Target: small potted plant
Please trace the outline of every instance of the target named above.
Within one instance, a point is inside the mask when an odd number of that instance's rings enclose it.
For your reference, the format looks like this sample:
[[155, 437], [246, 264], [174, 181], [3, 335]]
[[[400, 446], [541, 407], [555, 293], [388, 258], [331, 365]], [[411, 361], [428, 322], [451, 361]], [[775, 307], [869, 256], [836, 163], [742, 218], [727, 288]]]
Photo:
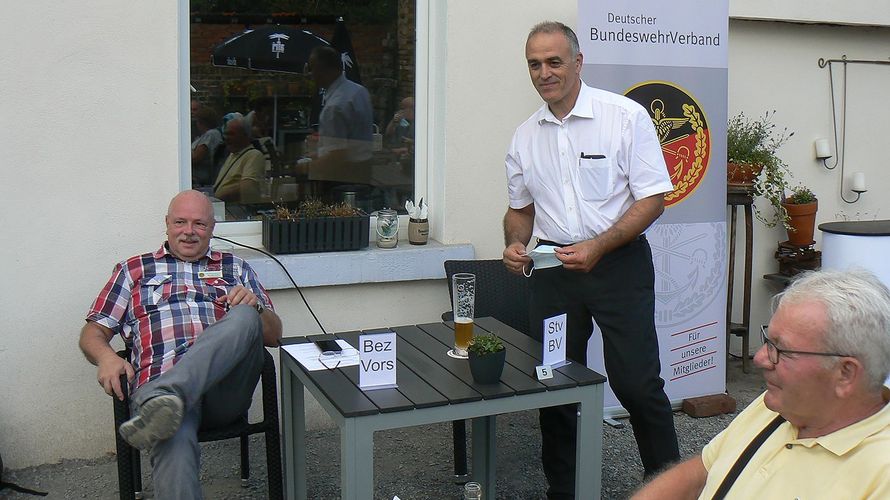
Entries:
[[795, 134], [784, 127], [780, 132], [772, 121], [776, 111], [768, 112], [753, 120], [742, 112], [729, 120], [727, 131], [727, 182], [730, 189], [740, 189], [748, 192], [757, 197], [762, 197], [772, 208], [772, 213], [762, 211], [754, 204], [755, 216], [768, 227], [773, 227], [780, 222], [787, 224], [787, 214], [782, 204], [785, 192], [788, 187], [786, 175], [790, 175], [786, 164], [777, 156], [777, 150]]
[[814, 193], [808, 188], [802, 185], [792, 188], [792, 194], [786, 198], [782, 205], [788, 216], [788, 221], [786, 225], [790, 244], [800, 246], [807, 246], [813, 243], [816, 213], [818, 208], [818, 201]]
[[470, 368], [474, 381], [481, 384], [493, 384], [499, 381], [504, 368], [506, 352], [505, 347], [502, 341], [497, 335], [493, 334], [474, 336], [468, 348], [468, 357]]
[[369, 217], [365, 212], [346, 203], [326, 204], [318, 200], [311, 199], [301, 202], [296, 210], [281, 206], [276, 207], [274, 214], [264, 215], [262, 230], [263, 244], [270, 252], [279, 254], [334, 251], [355, 250], [368, 247], [369, 241]]

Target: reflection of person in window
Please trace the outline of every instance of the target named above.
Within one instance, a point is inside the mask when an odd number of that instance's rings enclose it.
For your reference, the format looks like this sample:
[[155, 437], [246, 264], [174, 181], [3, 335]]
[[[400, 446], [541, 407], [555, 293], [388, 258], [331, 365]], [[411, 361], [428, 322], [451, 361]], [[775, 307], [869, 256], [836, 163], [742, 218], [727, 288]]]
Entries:
[[411, 97], [406, 97], [400, 102], [399, 109], [388, 124], [384, 136], [387, 146], [397, 153], [407, 153], [413, 150], [414, 134], [414, 99]]
[[195, 139], [192, 143], [191, 159], [192, 169], [192, 180], [193, 186], [208, 186], [216, 179], [218, 162], [216, 156], [218, 148], [223, 144], [222, 135], [218, 129], [219, 121], [219, 116], [213, 108], [204, 106], [200, 109], [194, 118], [199, 135]]
[[265, 176], [265, 159], [263, 153], [252, 146], [243, 117], [238, 116], [228, 121], [225, 127], [224, 138], [230, 154], [221, 168], [214, 185], [214, 196], [220, 200], [244, 203], [254, 203], [259, 201], [260, 191], [260, 186]]
[[319, 133], [317, 149], [317, 157], [313, 159], [309, 174], [310, 179], [352, 183], [367, 183], [368, 173], [360, 171], [372, 157], [372, 135], [373, 113], [369, 92], [366, 88], [345, 78], [340, 53], [332, 47], [327, 46], [314, 49], [310, 57], [312, 76], [318, 86], [326, 89], [323, 106], [319, 118]]
[[273, 101], [268, 98], [265, 97], [256, 99], [253, 103], [253, 110], [248, 113], [245, 117], [251, 137], [255, 139], [260, 139], [272, 136], [274, 108]]

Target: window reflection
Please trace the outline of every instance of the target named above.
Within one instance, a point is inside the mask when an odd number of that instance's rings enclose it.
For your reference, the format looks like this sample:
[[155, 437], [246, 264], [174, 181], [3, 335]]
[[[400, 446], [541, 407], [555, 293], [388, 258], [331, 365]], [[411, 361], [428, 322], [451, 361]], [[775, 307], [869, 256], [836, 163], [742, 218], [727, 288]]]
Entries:
[[[191, 1], [191, 84], [197, 91], [192, 93], [192, 186], [225, 202], [226, 221], [254, 219], [278, 205], [296, 208], [302, 200], [319, 199], [328, 202], [346, 201], [369, 212], [383, 208], [402, 209], [406, 200], [414, 198], [414, 6], [413, 1], [385, 0], [353, 4], [336, 0], [310, 2], [313, 15], [294, 15], [302, 3], [297, 1], [287, 15], [274, 12], [256, 14], [263, 2], [256, 2], [242, 12], [226, 2]], [[265, 39], [258, 49], [280, 61], [303, 50], [303, 58], [284, 69], [265, 67], [258, 56], [247, 62], [239, 55], [210, 61], [215, 49], [249, 30], [263, 33]], [[303, 40], [292, 32], [307, 32], [322, 42]], [[278, 8], [280, 3], [265, 2]]]

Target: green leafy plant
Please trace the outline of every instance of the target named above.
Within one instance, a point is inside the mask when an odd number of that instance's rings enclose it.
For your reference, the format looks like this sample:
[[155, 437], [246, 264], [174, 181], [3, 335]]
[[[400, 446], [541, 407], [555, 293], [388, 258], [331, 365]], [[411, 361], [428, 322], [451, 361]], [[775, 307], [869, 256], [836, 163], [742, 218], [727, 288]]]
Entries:
[[792, 189], [792, 194], [786, 198], [785, 202], [788, 204], [795, 204], [800, 205], [812, 203], [817, 201], [815, 194], [808, 188], [802, 185], [798, 185]]
[[478, 356], [499, 352], [505, 349], [505, 347], [502, 341], [497, 335], [492, 333], [484, 335], [474, 336], [468, 348], [469, 351], [474, 353]]
[[788, 215], [781, 203], [785, 200], [785, 192], [789, 186], [786, 176], [792, 176], [787, 166], [777, 153], [778, 149], [788, 141], [794, 134], [785, 127], [780, 130], [773, 122], [776, 111], [768, 111], [756, 119], [750, 118], [742, 112], [728, 120], [727, 135], [727, 162], [745, 168], [763, 168], [754, 180], [751, 189], [752, 196], [764, 198], [772, 210], [763, 211], [755, 204], [754, 208], [755, 216], [768, 227], [774, 227], [780, 222], [787, 227]]

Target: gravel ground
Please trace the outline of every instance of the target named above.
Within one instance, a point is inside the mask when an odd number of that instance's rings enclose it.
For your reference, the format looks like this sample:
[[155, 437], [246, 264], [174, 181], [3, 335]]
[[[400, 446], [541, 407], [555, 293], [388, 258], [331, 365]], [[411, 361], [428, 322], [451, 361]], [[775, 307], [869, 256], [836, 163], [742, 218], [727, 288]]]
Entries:
[[[390, 500], [396, 494], [402, 499], [461, 499], [462, 486], [452, 483], [451, 427], [449, 423], [378, 432], [375, 437], [375, 498]], [[540, 438], [536, 411], [502, 415], [497, 418], [498, 462], [498, 497], [508, 499], [543, 499], [546, 484], [539, 462]], [[28, 487], [49, 492], [49, 499], [117, 499], [117, 483], [114, 456], [91, 460], [66, 460], [58, 463], [5, 472], [4, 479]], [[202, 480], [207, 499], [261, 499], [266, 497], [265, 458], [262, 437], [254, 436], [251, 445], [252, 476], [247, 487], [240, 487], [237, 440], [203, 444]], [[630, 426], [619, 429], [605, 426], [603, 442], [603, 499], [626, 499], [641, 483], [642, 469]], [[339, 433], [334, 428], [307, 435], [308, 495], [310, 499], [339, 499]], [[682, 455], [686, 457], [696, 454], [707, 441], [725, 427], [734, 414], [696, 420], [676, 411], [675, 420]], [[730, 360], [727, 384], [729, 394], [736, 399], [740, 411], [765, 388], [759, 373], [742, 374], [740, 360]], [[37, 498], [3, 489], [0, 498], [11, 500]], [[144, 472], [147, 497], [152, 499], [150, 475]]]

